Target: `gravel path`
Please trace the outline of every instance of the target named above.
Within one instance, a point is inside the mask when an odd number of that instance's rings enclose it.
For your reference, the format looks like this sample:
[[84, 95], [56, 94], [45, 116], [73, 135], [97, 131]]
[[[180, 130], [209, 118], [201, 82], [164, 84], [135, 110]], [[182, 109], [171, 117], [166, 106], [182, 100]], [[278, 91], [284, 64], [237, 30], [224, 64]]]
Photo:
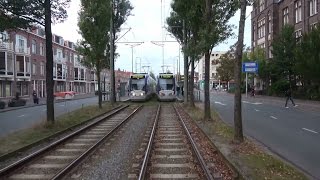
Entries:
[[78, 167], [64, 179], [88, 179], [92, 180], [99, 179], [128, 179], [128, 171], [130, 170], [132, 163], [134, 154], [138, 149], [143, 140], [143, 137], [147, 128], [152, 124], [156, 111], [157, 106], [147, 106], [135, 115], [110, 139], [96, 151]]

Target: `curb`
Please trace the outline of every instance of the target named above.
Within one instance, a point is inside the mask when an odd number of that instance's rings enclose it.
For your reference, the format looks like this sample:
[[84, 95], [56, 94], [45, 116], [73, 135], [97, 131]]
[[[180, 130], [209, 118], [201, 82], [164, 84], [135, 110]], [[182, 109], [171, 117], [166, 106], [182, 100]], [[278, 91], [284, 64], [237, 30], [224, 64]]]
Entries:
[[[4, 109], [0, 110], [0, 113], [11, 111], [15, 110], [22, 109], [26, 108], [39, 106], [46, 105], [46, 103], [39, 103], [39, 104], [27, 106], [15, 107], [10, 107], [9, 110], [7, 106], [7, 109]], [[93, 97], [85, 97], [69, 100], [54, 100], [54, 103], [58, 103], [67, 101], [71, 101], [83, 99], [95, 97], [96, 96], [91, 96]]]
[[97, 118], [104, 115], [109, 113], [113, 111], [122, 107], [122, 105], [120, 105], [116, 107], [107, 111], [107, 112], [100, 114], [82, 122], [67, 128], [57, 132], [53, 134], [38, 140], [32, 143], [22, 147], [18, 149], [7, 153], [1, 156], [0, 157], [0, 161], [4, 161], [13, 156], [18, 155], [22, 152], [27, 150], [40, 144], [64, 133], [67, 133], [68, 131], [72, 131], [72, 129], [76, 128]]

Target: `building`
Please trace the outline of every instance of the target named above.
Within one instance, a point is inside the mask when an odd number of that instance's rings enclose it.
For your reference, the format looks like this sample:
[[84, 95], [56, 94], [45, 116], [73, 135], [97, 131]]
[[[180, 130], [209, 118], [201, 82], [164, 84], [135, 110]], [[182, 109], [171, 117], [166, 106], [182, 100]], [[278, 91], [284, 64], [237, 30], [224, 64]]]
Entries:
[[[5, 31], [0, 33], [0, 99], [12, 98], [17, 91], [23, 97], [29, 97], [34, 89], [40, 98], [46, 96], [46, 75], [45, 38], [45, 31], [41, 28], [34, 28], [27, 30], [22, 30], [18, 29], [10, 31]], [[83, 57], [79, 55], [75, 49], [75, 44], [69, 41], [65, 41], [62, 36], [53, 35], [53, 55], [54, 65], [53, 69], [54, 87], [54, 92], [65, 91], [74, 91], [80, 93], [93, 93], [97, 88], [97, 77], [93, 70], [91, 70], [85, 67], [80, 63]]]
[[[224, 54], [228, 52], [226, 51], [213, 51], [211, 52], [210, 61], [210, 89], [214, 88], [220, 85], [222, 87], [220, 88], [226, 89], [229, 83], [220, 81], [217, 71], [217, 69], [220, 65], [219, 62], [219, 58]], [[203, 82], [205, 78], [205, 58], [204, 56], [199, 60], [198, 65], [198, 80]], [[200, 88], [202, 88], [201, 82], [200, 84]]]
[[251, 33], [252, 41], [252, 50], [258, 47], [265, 49], [265, 51], [267, 58], [272, 58], [272, 51], [271, 43], [274, 38], [278, 35], [282, 28], [286, 24], [290, 24], [294, 26], [296, 38], [300, 38], [303, 34], [309, 32], [320, 21], [319, 8], [320, 4], [319, 0], [256, 0], [253, 6], [253, 10], [251, 13], [252, 35]]

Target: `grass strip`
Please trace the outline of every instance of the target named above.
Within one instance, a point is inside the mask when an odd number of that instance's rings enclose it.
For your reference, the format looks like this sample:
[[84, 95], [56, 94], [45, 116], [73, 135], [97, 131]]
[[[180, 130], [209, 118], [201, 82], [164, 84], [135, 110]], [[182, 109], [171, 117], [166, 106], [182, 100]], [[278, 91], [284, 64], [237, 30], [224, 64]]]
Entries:
[[49, 124], [44, 121], [41, 123], [35, 124], [33, 127], [15, 132], [8, 135], [4, 137], [0, 138], [0, 156], [19, 149], [23, 147], [36, 142], [49, 136], [83, 122], [89, 119], [104, 113], [110, 110], [115, 107], [108, 104], [103, 104], [102, 110], [97, 106], [88, 106], [68, 113], [57, 117], [54, 124]]
[[185, 107], [185, 110], [204, 132], [224, 156], [239, 170], [241, 174], [245, 179], [286, 180], [302, 180], [309, 179], [302, 172], [291, 165], [283, 161], [277, 157], [273, 155], [262, 147], [256, 144], [251, 140], [245, 137], [245, 142], [240, 145], [233, 143], [234, 128], [222, 121], [219, 115], [216, 111], [212, 111], [212, 122], [204, 122], [203, 117], [204, 113], [202, 104], [197, 104], [196, 108]]

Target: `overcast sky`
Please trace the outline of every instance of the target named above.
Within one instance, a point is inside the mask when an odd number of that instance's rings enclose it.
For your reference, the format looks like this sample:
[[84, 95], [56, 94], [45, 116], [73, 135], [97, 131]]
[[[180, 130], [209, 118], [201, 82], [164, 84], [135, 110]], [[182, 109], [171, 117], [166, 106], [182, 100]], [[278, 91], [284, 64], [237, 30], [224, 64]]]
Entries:
[[[130, 27], [131, 29], [117, 44], [117, 52], [120, 56], [116, 60], [116, 69], [120, 68], [129, 71], [132, 69], [132, 48], [124, 43], [127, 42], [145, 42], [142, 44], [133, 48], [134, 72], [136, 68], [135, 64], [136, 60], [139, 63], [141, 58], [141, 66], [145, 66], [146, 71], [148, 65], [156, 73], [162, 72], [162, 47], [155, 45], [150, 41], [162, 41], [161, 24], [161, 0], [130, 0], [134, 8], [132, 12], [132, 16], [129, 17], [127, 22], [123, 25], [123, 29], [119, 36], [125, 33]], [[68, 9], [68, 18], [64, 23], [53, 25], [53, 33], [64, 37], [65, 40], [69, 40], [75, 42], [82, 38], [78, 33], [77, 20], [78, 22], [78, 12], [80, 8], [80, 0], [72, 0], [69, 8]], [[173, 67], [177, 67], [177, 60], [179, 56], [179, 43], [169, 42], [164, 45], [164, 62], [165, 66], [168, 66], [170, 71], [174, 71]], [[248, 46], [250, 46], [251, 38], [250, 25], [251, 27], [251, 18], [249, 15], [246, 20], [245, 38], [244, 43]], [[235, 43], [236, 41], [235, 37], [229, 39], [225, 42], [217, 46], [214, 50], [221, 51], [227, 51], [231, 45]], [[170, 6], [171, 0], [162, 0], [164, 21], [170, 14]], [[230, 21], [231, 24], [238, 25], [240, 14], [238, 11], [235, 16]], [[175, 41], [167, 32], [164, 32], [164, 39], [167, 41]], [[251, 13], [252, 8], [250, 6], [247, 10], [247, 15]], [[181, 56], [181, 62], [180, 66], [182, 71], [183, 64], [182, 53]], [[238, 33], [238, 29], [234, 29], [234, 33]], [[137, 68], [139, 72], [140, 64], [138, 64]], [[144, 71], [143, 67], [141, 71]]]

